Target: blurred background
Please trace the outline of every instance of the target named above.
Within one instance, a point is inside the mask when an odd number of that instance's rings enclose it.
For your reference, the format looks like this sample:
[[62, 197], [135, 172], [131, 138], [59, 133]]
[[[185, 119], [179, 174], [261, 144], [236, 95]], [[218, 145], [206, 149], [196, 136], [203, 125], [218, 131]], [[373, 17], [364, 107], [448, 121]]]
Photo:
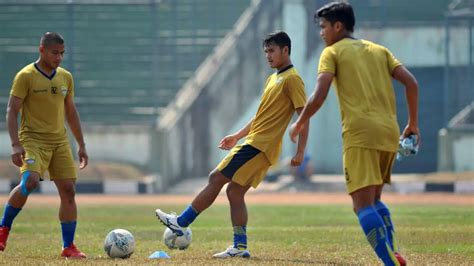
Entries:
[[[181, 180], [205, 177], [225, 155], [216, 147], [222, 137], [242, 127], [255, 114], [266, 77], [273, 72], [266, 63], [262, 49], [262, 40], [270, 31], [285, 30], [292, 39], [292, 61], [304, 79], [308, 96], [312, 93], [315, 84], [318, 59], [324, 46], [313, 18], [316, 9], [329, 2], [321, 0], [127, 0], [34, 0], [16, 1], [0, 0], [0, 111], [0, 179], [17, 179], [17, 171], [10, 162], [10, 142], [5, 122], [5, 112], [12, 80], [19, 70], [38, 58], [39, 39], [45, 31], [59, 31], [66, 39], [66, 54], [62, 66], [72, 72], [75, 79], [75, 100], [80, 113], [91, 164], [80, 176], [85, 179], [120, 179], [116, 186], [124, 186], [124, 180], [138, 180], [137, 193], [161, 192]], [[355, 0], [349, 2], [353, 5], [356, 17], [355, 37], [371, 40], [386, 46], [417, 78], [420, 88], [419, 122], [422, 135], [422, 146], [418, 155], [395, 164], [394, 173], [473, 172], [474, 166], [474, 0]], [[340, 113], [335, 95], [332, 89], [321, 111], [312, 120], [307, 151], [313, 174], [342, 174]], [[404, 89], [395, 83], [399, 124], [402, 129], [408, 120]], [[282, 165], [296, 150], [285, 134]], [[280, 167], [277, 173], [289, 173]], [[474, 177], [468, 174], [471, 186]], [[11, 188], [6, 182], [5, 193]], [[94, 192], [94, 186], [84, 185]]]

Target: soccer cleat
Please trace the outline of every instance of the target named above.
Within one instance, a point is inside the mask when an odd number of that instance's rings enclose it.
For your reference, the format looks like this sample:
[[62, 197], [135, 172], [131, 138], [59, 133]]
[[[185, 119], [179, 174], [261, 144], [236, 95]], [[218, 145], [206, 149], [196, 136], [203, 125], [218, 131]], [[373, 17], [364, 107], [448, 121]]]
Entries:
[[235, 257], [250, 258], [250, 253], [247, 249], [243, 250], [230, 246], [224, 251], [213, 255], [214, 258], [228, 258]]
[[159, 209], [156, 209], [155, 213], [159, 221], [162, 223], [177, 235], [179, 236], [183, 236], [184, 234], [185, 229], [178, 224], [177, 219], [178, 218], [176, 214], [172, 213], [173, 214], [168, 214], [164, 212]]
[[405, 259], [400, 255], [402, 254], [396, 253], [395, 252], [395, 256], [398, 261], [400, 265], [401, 266], [406, 266], [406, 264], [407, 264]]
[[1, 226], [0, 229], [0, 251], [1, 251], [5, 250], [6, 246], [6, 244], [9, 234], [10, 228], [6, 226]]
[[61, 251], [61, 256], [66, 258], [77, 259], [81, 259], [86, 258], [86, 255], [82, 252], [73, 244], [72, 243], [69, 247], [63, 248], [62, 253]]

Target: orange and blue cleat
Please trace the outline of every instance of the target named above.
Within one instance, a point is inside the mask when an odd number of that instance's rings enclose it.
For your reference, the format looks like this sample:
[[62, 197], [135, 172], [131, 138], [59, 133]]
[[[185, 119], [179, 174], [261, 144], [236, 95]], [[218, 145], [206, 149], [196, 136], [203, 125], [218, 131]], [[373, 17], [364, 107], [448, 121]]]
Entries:
[[6, 246], [6, 244], [9, 234], [10, 228], [6, 226], [1, 226], [0, 229], [0, 251], [1, 251], [5, 250]]
[[63, 248], [61, 255], [62, 257], [74, 259], [82, 259], [87, 257], [84, 253], [79, 250], [74, 244], [71, 244], [69, 247]]

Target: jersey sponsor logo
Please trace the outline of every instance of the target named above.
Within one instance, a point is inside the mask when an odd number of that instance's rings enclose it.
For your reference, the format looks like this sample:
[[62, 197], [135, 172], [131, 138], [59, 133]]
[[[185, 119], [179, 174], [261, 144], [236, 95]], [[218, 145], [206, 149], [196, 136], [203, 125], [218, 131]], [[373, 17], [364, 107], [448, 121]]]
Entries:
[[65, 86], [61, 86], [61, 92], [63, 96], [66, 96], [68, 91], [67, 87]]
[[47, 92], [47, 89], [33, 89], [33, 92], [36, 93], [42, 93]]
[[35, 163], [35, 160], [31, 158], [27, 159], [24, 161], [28, 164], [30, 164], [30, 165]]
[[51, 94], [57, 94], [57, 87], [53, 87], [55, 86], [51, 87]]

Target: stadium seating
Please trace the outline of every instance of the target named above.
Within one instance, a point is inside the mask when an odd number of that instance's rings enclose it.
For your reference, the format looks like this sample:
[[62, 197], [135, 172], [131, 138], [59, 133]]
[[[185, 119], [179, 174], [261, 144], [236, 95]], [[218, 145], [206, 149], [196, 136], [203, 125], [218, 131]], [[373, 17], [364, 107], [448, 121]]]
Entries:
[[[160, 112], [173, 98], [183, 84], [217, 44], [233, 26], [250, 1], [216, 0], [182, 0], [176, 1], [164, 0], [153, 3], [147, 0], [140, 4], [109, 4], [100, 4], [101, 0], [86, 4], [75, 0], [73, 4], [0, 4], [0, 23], [2, 27], [0, 34], [0, 61], [2, 65], [0, 76], [0, 106], [6, 106], [12, 79], [17, 71], [37, 58], [39, 37], [46, 31], [58, 31], [66, 38], [66, 55], [62, 65], [74, 74], [76, 90], [76, 102], [83, 121], [90, 124], [153, 124]], [[6, 126], [3, 114], [0, 118], [0, 127]]]

